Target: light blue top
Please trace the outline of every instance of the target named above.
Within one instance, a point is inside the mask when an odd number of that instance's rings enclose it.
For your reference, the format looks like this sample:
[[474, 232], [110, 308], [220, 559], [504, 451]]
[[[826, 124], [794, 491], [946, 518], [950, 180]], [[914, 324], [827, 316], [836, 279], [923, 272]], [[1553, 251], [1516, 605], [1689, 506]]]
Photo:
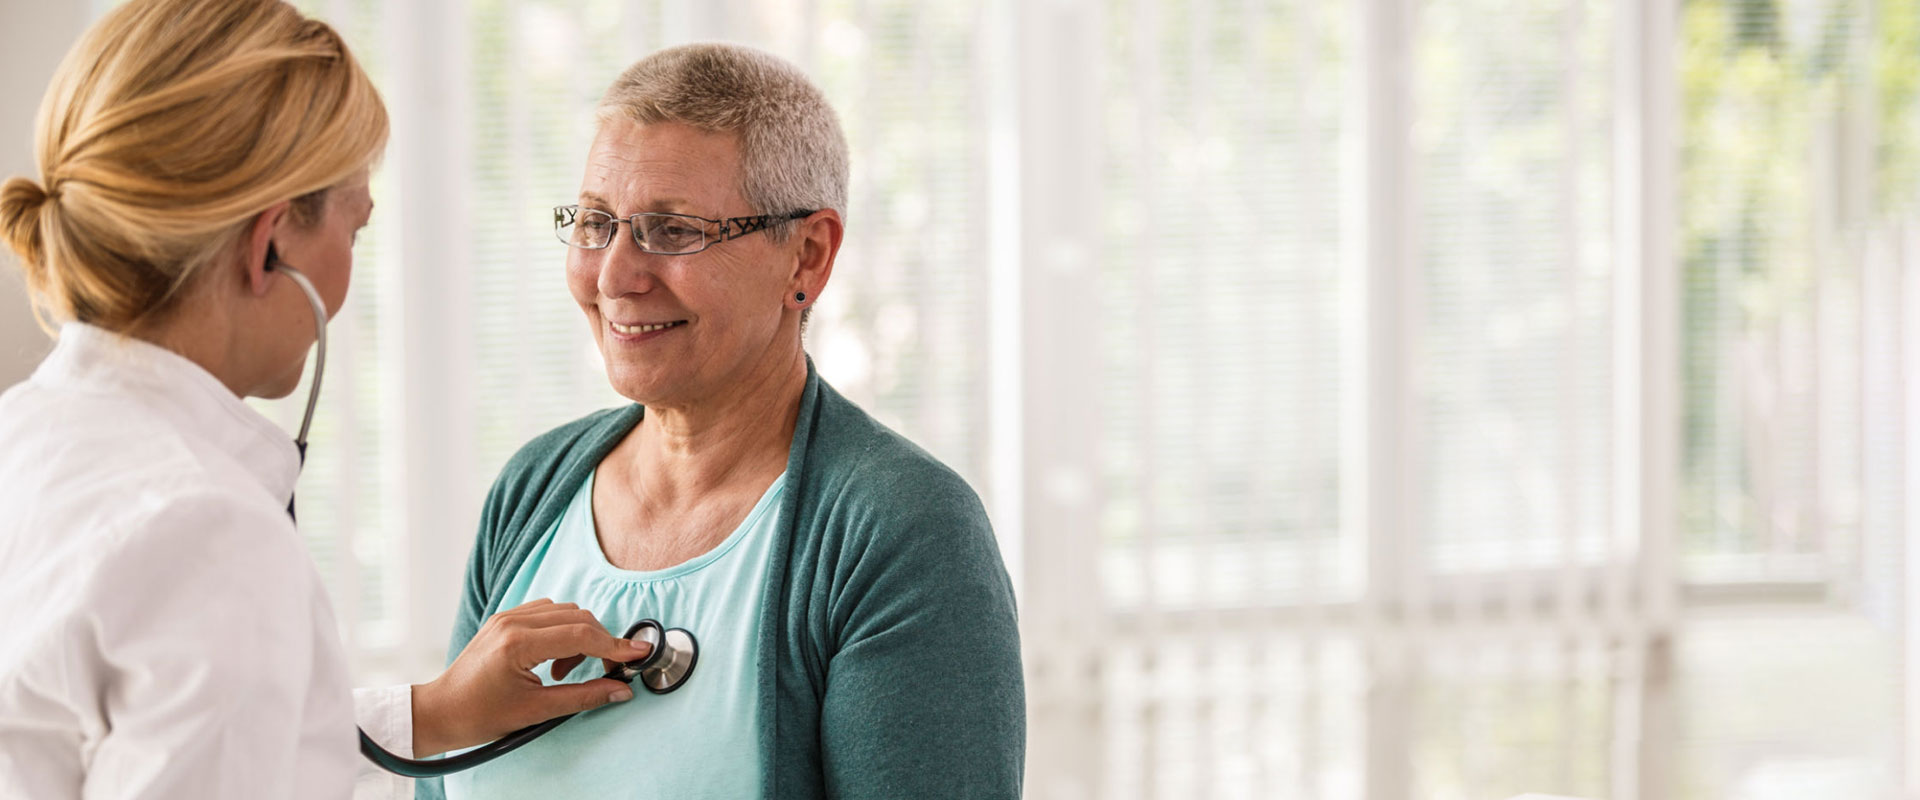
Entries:
[[[777, 477], [739, 527], [713, 550], [681, 564], [657, 571], [626, 571], [609, 563], [600, 547], [592, 515], [592, 475], [588, 475], [549, 534], [530, 552], [500, 599], [500, 609], [544, 597], [592, 611], [608, 630], [620, 635], [637, 620], [648, 618], [692, 632], [699, 642], [698, 664], [684, 686], [667, 695], [653, 695], [635, 681], [635, 698], [578, 715], [532, 743], [487, 764], [445, 779], [449, 800], [545, 797], [699, 799], [762, 796], [757, 633], [772, 540], [787, 475]], [[600, 676], [605, 671], [599, 659], [588, 659], [564, 679], [576, 683]], [[535, 670], [549, 684], [548, 664]]]
[[[759, 626], [759, 699], [762, 796], [779, 800], [885, 800], [956, 797], [1018, 800], [1023, 790], [1027, 702], [1013, 589], [983, 504], [958, 474], [869, 415], [824, 381], [809, 358], [807, 383], [796, 415], [774, 533]], [[647, 409], [632, 403], [591, 414], [539, 435], [511, 457], [487, 494], [469, 556], [446, 656], [449, 663], [468, 645], [500, 603], [530, 553], [547, 539], [581, 484], [640, 424]], [[416, 780], [419, 800], [445, 800], [441, 778]]]

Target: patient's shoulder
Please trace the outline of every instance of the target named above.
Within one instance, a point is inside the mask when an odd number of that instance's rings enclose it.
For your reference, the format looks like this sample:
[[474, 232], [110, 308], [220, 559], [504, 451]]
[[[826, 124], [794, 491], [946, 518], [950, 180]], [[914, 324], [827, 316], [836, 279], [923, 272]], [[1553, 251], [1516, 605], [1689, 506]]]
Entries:
[[951, 531], [962, 528], [991, 533], [990, 523], [976, 492], [961, 475], [923, 448], [883, 424], [850, 401], [823, 385], [815, 440], [807, 467], [807, 478], [822, 503], [859, 527], [897, 529], [904, 527]]

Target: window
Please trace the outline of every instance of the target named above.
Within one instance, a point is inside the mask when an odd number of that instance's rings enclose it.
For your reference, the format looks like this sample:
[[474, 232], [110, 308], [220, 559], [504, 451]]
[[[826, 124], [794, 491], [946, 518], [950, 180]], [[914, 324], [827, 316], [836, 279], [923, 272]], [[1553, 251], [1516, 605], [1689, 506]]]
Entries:
[[[1897, 789], [1900, 755], [1883, 745], [1915, 723], [1898, 701], [1905, 637], [1912, 325], [1920, 242], [1912, 223], [1920, 177], [1920, 11], [1899, 0], [1444, 0], [1248, 3], [1225, 0], [1078, 0], [987, 4], [449, 0], [413, 5], [337, 0], [304, 4], [341, 27], [388, 94], [397, 127], [347, 314], [333, 326], [333, 363], [299, 507], [364, 680], [418, 679], [440, 666], [446, 617], [485, 486], [508, 455], [537, 432], [615, 402], [565, 285], [544, 209], [573, 198], [602, 88], [639, 55], [683, 41], [724, 37], [768, 48], [803, 65], [839, 109], [855, 155], [848, 241], [808, 337], [828, 380], [960, 471], [987, 498], [1022, 593], [1031, 704], [1028, 793], [1035, 797], [1504, 797], [1524, 791], [1638, 797], [1837, 796]], [[1675, 496], [1646, 493], [1647, 476], [1672, 473]]]

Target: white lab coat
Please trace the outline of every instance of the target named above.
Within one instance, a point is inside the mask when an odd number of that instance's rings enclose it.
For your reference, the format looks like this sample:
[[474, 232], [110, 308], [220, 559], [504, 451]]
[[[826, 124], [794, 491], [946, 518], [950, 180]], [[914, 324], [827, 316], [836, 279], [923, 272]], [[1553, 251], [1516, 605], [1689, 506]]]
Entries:
[[[352, 694], [335, 618], [309, 554], [285, 511], [301, 462], [288, 434], [240, 401], [210, 373], [168, 350], [71, 323], [34, 376], [0, 398], [0, 798], [124, 798], [347, 798], [359, 769]], [[377, 740], [412, 736], [401, 687], [370, 694]]]

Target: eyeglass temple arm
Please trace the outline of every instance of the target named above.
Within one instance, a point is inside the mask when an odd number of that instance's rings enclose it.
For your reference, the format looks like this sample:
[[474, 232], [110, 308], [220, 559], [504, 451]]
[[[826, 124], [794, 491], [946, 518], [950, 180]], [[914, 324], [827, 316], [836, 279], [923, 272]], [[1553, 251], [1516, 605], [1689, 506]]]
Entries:
[[783, 215], [765, 215], [729, 218], [721, 222], [720, 238], [724, 241], [742, 236], [770, 227], [775, 224], [803, 218], [815, 214], [818, 210], [802, 210]]

